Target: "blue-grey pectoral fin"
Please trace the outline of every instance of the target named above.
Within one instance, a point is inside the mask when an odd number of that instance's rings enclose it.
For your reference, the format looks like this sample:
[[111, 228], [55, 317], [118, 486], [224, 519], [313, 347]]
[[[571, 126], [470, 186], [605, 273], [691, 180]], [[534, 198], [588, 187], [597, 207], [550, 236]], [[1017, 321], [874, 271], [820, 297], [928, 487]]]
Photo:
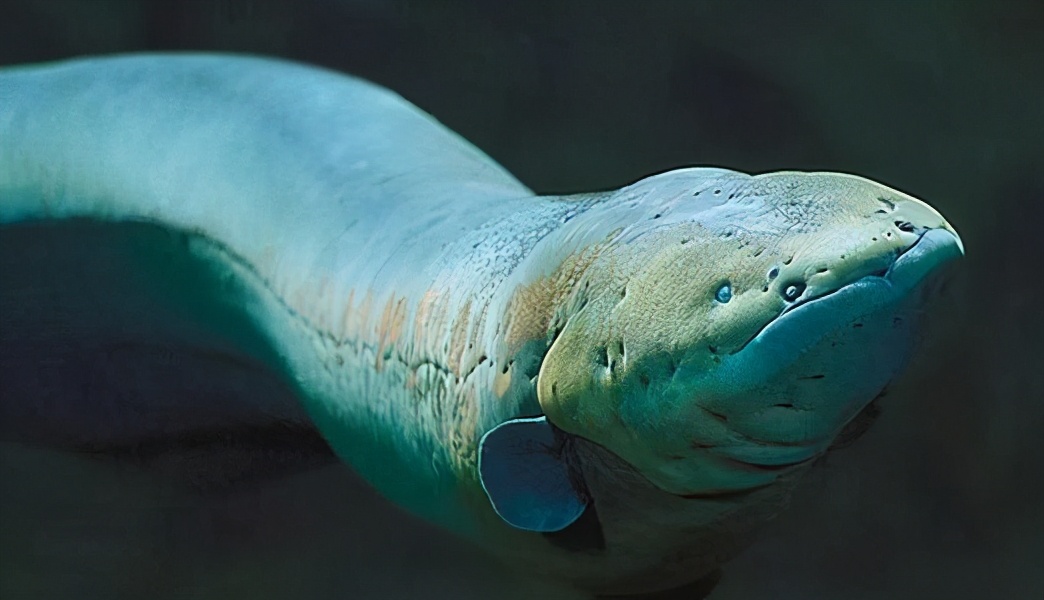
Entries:
[[479, 472], [482, 485], [496, 512], [508, 524], [519, 529], [540, 532], [552, 532], [562, 530], [578, 519], [585, 510], [587, 502], [577, 487], [575, 475], [546, 417], [514, 419], [501, 424], [486, 433], [481, 439], [479, 449]]

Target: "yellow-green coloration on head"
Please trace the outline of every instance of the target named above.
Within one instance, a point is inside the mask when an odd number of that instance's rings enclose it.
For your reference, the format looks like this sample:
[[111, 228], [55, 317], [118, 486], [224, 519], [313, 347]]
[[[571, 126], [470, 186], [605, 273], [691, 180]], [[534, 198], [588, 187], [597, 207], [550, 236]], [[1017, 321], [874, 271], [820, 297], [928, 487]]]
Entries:
[[[564, 431], [594, 441], [628, 462], [658, 487], [675, 495], [702, 495], [748, 489], [771, 483], [787, 465], [803, 464], [824, 451], [841, 428], [875, 396], [903, 362], [913, 338], [898, 326], [905, 317], [895, 306], [852, 305], [812, 324], [788, 339], [772, 340], [766, 326], [813, 299], [824, 297], [863, 278], [882, 274], [928, 229], [953, 230], [937, 212], [916, 199], [865, 179], [839, 174], [774, 173], [751, 178], [739, 175], [691, 190], [636, 231], [621, 233], [587, 270], [573, 293], [582, 296], [581, 309], [568, 316], [542, 364], [538, 385], [539, 403], [551, 423]], [[845, 343], [878, 308], [894, 312], [885, 331], [853, 343]], [[750, 341], [760, 335], [780, 348], [746, 357]], [[848, 370], [836, 357], [851, 358]]]

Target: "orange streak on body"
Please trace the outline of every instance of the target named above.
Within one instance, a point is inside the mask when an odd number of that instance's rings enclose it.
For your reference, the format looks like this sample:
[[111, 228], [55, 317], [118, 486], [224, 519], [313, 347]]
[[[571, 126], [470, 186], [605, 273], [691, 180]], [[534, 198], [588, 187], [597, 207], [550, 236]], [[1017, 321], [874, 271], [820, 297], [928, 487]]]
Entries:
[[375, 368], [379, 372], [383, 369], [385, 350], [395, 344], [401, 336], [406, 317], [406, 297], [401, 297], [397, 301], [393, 294], [387, 302], [381, 314], [376, 333], [377, 341], [377, 349], [375, 363]]
[[447, 357], [447, 367], [459, 375], [462, 360], [467, 349], [469, 335], [469, 326], [471, 314], [471, 300], [469, 299], [462, 304], [453, 323]]

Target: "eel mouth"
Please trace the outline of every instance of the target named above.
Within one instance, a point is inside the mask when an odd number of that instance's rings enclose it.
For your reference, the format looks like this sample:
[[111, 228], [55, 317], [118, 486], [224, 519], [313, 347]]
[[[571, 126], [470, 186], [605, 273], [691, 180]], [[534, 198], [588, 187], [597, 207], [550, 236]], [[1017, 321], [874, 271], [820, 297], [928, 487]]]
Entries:
[[[908, 302], [925, 302], [937, 287], [935, 283], [942, 280], [938, 275], [964, 253], [960, 238], [949, 228], [925, 229], [884, 268], [874, 273], [863, 275], [839, 287], [794, 303], [769, 322], [742, 347], [746, 352], [735, 352], [724, 361], [725, 376], [753, 384], [779, 375], [775, 367], [780, 358], [800, 356], [844, 324], [861, 322], [866, 315], [893, 310], [906, 310]], [[718, 466], [751, 478], [751, 486], [745, 487], [700, 490], [696, 493], [673, 493], [680, 498], [725, 500], [754, 492], [775, 482], [776, 478], [810, 465], [827, 452], [835, 435], [790, 441], [776, 441], [750, 437], [750, 432], [733, 428], [733, 432], [749, 439], [749, 444], [706, 447], [707, 452]]]
[[[861, 277], [838, 288], [804, 298], [788, 306], [781, 312], [780, 316], [797, 308], [835, 293], [861, 280], [875, 278], [892, 280], [897, 272], [909, 268], [913, 261], [938, 259], [937, 265], [941, 266], [945, 263], [949, 262], [948, 257], [939, 255], [940, 246], [945, 247], [955, 244], [958, 251], [963, 255], [963, 245], [958, 237], [951, 231], [944, 229], [925, 228], [920, 234], [915, 241], [896, 253], [894, 260], [885, 268]], [[930, 242], [925, 242], [925, 237], [932, 231], [940, 232], [931, 235]], [[925, 252], [925, 246], [933, 246]], [[951, 243], [940, 243], [944, 241]]]
[[[925, 228], [914, 242], [896, 254], [895, 259], [885, 268], [870, 274], [864, 275], [837, 288], [801, 298], [782, 309], [778, 315], [766, 323], [731, 354], [737, 354], [768, 333], [791, 315], [807, 311], [809, 306], [830, 302], [833, 296], [862, 295], [858, 292], [870, 292], [872, 288], [878, 288], [875, 292], [866, 294], [871, 302], [883, 303], [896, 300], [909, 292], [920, 283], [956, 259], [964, 255], [963, 243], [954, 231], [948, 228]], [[854, 297], [848, 300], [854, 305], [861, 300]], [[871, 306], [870, 302], [863, 301], [863, 306]]]

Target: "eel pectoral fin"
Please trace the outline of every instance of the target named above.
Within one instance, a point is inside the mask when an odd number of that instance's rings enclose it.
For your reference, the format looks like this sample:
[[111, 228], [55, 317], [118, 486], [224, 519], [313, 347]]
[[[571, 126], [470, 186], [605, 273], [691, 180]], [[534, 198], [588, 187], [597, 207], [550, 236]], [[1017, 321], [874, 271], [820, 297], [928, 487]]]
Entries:
[[523, 418], [507, 421], [488, 431], [480, 441], [478, 465], [481, 483], [496, 513], [508, 524], [519, 529], [538, 532], [555, 532], [566, 528], [583, 514], [587, 504], [584, 494], [578, 489], [578, 477], [566, 456], [566, 449], [544, 416], [533, 418]]

